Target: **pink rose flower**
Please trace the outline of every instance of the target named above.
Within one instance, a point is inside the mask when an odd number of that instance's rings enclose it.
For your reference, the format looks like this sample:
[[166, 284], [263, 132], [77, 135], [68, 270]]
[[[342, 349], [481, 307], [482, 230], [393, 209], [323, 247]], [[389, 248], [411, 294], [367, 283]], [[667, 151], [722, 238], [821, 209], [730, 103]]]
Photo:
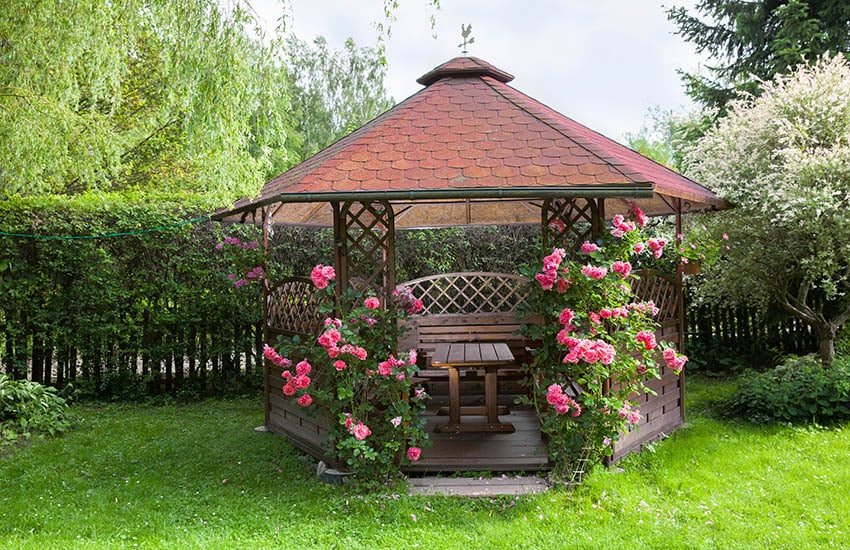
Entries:
[[367, 309], [374, 310], [378, 309], [380, 306], [380, 300], [376, 297], [369, 297], [364, 300], [364, 305]]
[[294, 396], [297, 391], [296, 387], [295, 387], [290, 378], [290, 382], [289, 382], [283, 386], [282, 391], [284, 395], [289, 396]]
[[663, 357], [668, 367], [676, 374], [680, 373], [688, 359], [687, 356], [677, 354], [674, 349], [669, 348], [664, 350]]
[[299, 362], [296, 366], [296, 374], [301, 375], [309, 375], [312, 369], [311, 365], [306, 359]]
[[330, 281], [335, 278], [335, 272], [333, 267], [329, 266], [324, 266], [321, 264], [317, 264], [311, 272], [311, 279], [315, 287], [322, 290], [327, 287]]
[[607, 268], [596, 266], [586, 265], [581, 268], [581, 273], [587, 277], [596, 280], [601, 279], [606, 276], [608, 272]]
[[568, 290], [570, 282], [569, 280], [562, 278], [558, 278], [556, 285], [557, 292], [561, 294], [565, 293]]
[[615, 261], [612, 265], [613, 271], [619, 274], [625, 279], [630, 273], [633, 268], [629, 262]]
[[297, 375], [291, 379], [294, 386], [298, 389], [305, 389], [309, 387], [311, 380], [308, 376], [304, 375]]
[[639, 227], [645, 227], [648, 221], [648, 217], [637, 204], [632, 203], [630, 206], [630, 212], [636, 217], [637, 223]]
[[345, 369], [347, 365], [344, 361], [340, 360], [336, 360], [333, 364], [333, 365], [337, 371], [341, 371]]
[[407, 451], [407, 455], [409, 459], [413, 462], [415, 462], [419, 460], [421, 453], [421, 449], [418, 447], [410, 447]]
[[601, 250], [599, 246], [594, 243], [588, 242], [590, 241], [586, 241], [580, 246], [580, 251], [585, 254], [589, 254]]
[[551, 275], [548, 273], [539, 273], [535, 275], [535, 279], [539, 282], [543, 290], [551, 290], [554, 285], [556, 281], [556, 276], [553, 272]]
[[349, 429], [350, 433], [358, 440], [362, 440], [372, 434], [371, 430], [364, 424], [360, 420], [357, 423], [350, 426]]
[[305, 393], [300, 397], [296, 401], [298, 405], [302, 407], [306, 407], [312, 404], [312, 397], [308, 394]]
[[643, 343], [645, 350], [653, 350], [657, 345], [655, 334], [652, 331], [646, 330], [639, 332], [636, 336], [636, 341]]

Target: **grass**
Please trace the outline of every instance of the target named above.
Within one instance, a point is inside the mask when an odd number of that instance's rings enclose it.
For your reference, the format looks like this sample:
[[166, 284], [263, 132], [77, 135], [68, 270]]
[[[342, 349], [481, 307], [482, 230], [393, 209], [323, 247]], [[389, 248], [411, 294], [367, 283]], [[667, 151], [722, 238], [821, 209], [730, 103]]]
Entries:
[[597, 468], [576, 491], [552, 490], [545, 494], [518, 498], [474, 499], [405, 496], [400, 488], [365, 495], [316, 482], [315, 464], [280, 438], [252, 430], [262, 422], [261, 399], [219, 400], [187, 405], [80, 407], [81, 427], [58, 439], [37, 441], [0, 458], [0, 548], [460, 548], [464, 549], [535, 548], [837, 548], [850, 546], [850, 463], [850, 426], [830, 428], [756, 427], [711, 417], [712, 401], [729, 392], [729, 383], [690, 378], [689, 425], [665, 441], [619, 464], [623, 471]]

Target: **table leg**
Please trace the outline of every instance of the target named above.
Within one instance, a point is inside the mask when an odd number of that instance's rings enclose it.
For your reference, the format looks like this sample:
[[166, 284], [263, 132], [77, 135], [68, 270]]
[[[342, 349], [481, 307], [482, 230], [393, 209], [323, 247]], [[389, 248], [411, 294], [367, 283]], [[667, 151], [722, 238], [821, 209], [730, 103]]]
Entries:
[[488, 424], [499, 424], [498, 413], [498, 386], [497, 369], [493, 367], [487, 367], [485, 373], [485, 404]]
[[460, 422], [460, 402], [459, 379], [459, 372], [457, 368], [453, 367], [448, 367], [449, 383], [449, 425], [458, 425]]

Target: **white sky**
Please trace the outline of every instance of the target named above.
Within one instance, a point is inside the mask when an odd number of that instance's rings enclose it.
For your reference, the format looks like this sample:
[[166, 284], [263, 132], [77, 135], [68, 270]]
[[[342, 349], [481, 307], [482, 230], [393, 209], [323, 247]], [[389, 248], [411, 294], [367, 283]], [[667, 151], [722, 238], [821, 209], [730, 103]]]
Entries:
[[[690, 44], [673, 35], [675, 28], [666, 18], [666, 5], [693, 6], [694, 0], [590, 0], [441, 0], [441, 9], [435, 12], [427, 0], [400, 0], [386, 52], [388, 65], [385, 87], [397, 103], [421, 89], [415, 79], [461, 53], [461, 24], [471, 24], [474, 41], [468, 52], [515, 76], [510, 85], [569, 117], [620, 142], [626, 132], [637, 132], [648, 120], [648, 110], [654, 106], [679, 112], [693, 108], [685, 94], [676, 69], [699, 73], [700, 60]], [[352, 37], [359, 46], [375, 46], [377, 38], [375, 22], [383, 20], [383, 0], [288, 0], [292, 14], [291, 28], [301, 39], [310, 40], [317, 35], [325, 36], [333, 47], [341, 49], [347, 37]], [[255, 10], [272, 28], [283, 12], [279, 0], [250, 0]], [[433, 13], [437, 24], [432, 31], [428, 17]]]

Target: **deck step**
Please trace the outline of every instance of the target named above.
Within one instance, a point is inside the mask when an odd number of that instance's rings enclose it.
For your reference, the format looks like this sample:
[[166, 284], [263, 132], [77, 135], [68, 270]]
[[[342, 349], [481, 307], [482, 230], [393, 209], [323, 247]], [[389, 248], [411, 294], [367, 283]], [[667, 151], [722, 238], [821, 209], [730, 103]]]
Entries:
[[430, 476], [409, 478], [408, 483], [408, 495], [435, 495], [472, 497], [517, 496], [541, 493], [547, 490], [549, 486], [545, 479], [537, 476], [502, 475], [490, 478], [484, 477], [438, 477]]

